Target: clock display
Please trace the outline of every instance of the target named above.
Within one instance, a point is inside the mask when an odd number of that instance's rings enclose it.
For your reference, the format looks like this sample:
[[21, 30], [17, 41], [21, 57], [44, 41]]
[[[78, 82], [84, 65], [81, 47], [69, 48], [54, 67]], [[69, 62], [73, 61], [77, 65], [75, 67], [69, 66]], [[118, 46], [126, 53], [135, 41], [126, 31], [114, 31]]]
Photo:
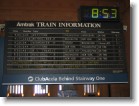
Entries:
[[117, 21], [119, 18], [118, 12], [118, 8], [114, 7], [101, 7], [103, 6], [96, 7], [88, 6], [90, 7], [86, 6], [82, 6], [80, 9], [81, 15], [81, 21]]

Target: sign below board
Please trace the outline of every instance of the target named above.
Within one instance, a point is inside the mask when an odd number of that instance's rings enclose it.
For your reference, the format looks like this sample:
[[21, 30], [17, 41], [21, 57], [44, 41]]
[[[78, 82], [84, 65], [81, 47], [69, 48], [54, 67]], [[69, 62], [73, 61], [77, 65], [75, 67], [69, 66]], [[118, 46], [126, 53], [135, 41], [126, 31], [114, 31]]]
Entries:
[[69, 22], [48, 22], [26, 21], [28, 22], [22, 21], [8, 21], [6, 24], [5, 50], [4, 63], [5, 61], [4, 68], [3, 84], [7, 85], [8, 84], [55, 84], [66, 83], [71, 84], [102, 83], [127, 83], [128, 80], [125, 62], [124, 40], [123, 36], [122, 27], [122, 23], [106, 23], [101, 22], [91, 23]]

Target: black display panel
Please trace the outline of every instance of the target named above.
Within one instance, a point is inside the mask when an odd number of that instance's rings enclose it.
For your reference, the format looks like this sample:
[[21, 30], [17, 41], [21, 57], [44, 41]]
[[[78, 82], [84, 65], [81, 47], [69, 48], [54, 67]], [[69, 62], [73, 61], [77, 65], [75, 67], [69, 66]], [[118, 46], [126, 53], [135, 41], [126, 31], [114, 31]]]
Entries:
[[[83, 83], [88, 82], [92, 83], [96, 82], [101, 83], [105, 83], [127, 82], [127, 76], [125, 64], [124, 41], [122, 29], [122, 23], [111, 23], [99, 22], [91, 23], [69, 22], [38, 22], [36, 21], [32, 22], [26, 21], [28, 22], [22, 21], [10, 21], [6, 23], [5, 53], [5, 58], [4, 71], [5, 75], [4, 79], [4, 83], [25, 83], [32, 82], [29, 77], [35, 78], [34, 83], [37, 83], [36, 76], [41, 74], [41, 78], [46, 75], [46, 76], [51, 78], [53, 77], [57, 78], [57, 81], [51, 81], [45, 80], [43, 83]], [[59, 77], [69, 77], [73, 80], [60, 80]], [[97, 81], [97, 77], [99, 75], [105, 78], [101, 82], [101, 80]], [[94, 81], [86, 79], [86, 78], [95, 77], [96, 79]], [[81, 80], [77, 81], [78, 77], [85, 77], [85, 78], [85, 80]], [[42, 83], [40, 80], [39, 79], [38, 83]], [[14, 81], [16, 77], [18, 80]]]
[[81, 6], [80, 9], [80, 20], [85, 22], [89, 21], [87, 22], [100, 21], [119, 21], [119, 11], [117, 7], [113, 7], [99, 6]]

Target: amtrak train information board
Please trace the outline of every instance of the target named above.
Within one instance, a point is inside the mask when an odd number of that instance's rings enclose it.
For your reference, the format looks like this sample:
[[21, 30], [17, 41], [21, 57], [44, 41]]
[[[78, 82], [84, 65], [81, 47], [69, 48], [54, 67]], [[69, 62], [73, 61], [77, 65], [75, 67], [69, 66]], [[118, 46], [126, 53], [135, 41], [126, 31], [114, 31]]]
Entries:
[[4, 69], [3, 84], [7, 85], [8, 84], [36, 84], [34, 83], [43, 84], [61, 84], [59, 83], [68, 84], [81, 84], [116, 83], [127, 83], [128, 80], [127, 75], [125, 59], [124, 42], [122, 24], [118, 22], [112, 22], [107, 23], [103, 22], [85, 23], [77, 22], [57, 22], [23, 21], [7, 21], [6, 24], [5, 49], [4, 64]]

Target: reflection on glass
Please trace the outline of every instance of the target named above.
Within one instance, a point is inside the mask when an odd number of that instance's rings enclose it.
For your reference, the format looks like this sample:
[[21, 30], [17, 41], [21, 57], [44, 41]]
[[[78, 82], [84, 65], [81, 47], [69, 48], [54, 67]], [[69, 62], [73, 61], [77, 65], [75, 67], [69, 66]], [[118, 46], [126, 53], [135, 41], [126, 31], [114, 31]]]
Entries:
[[23, 96], [24, 95], [23, 92], [23, 85], [9, 85], [8, 87], [8, 91], [7, 96]]
[[46, 94], [48, 95], [48, 85], [34, 85], [34, 92], [33, 96]]
[[84, 96], [96, 96], [97, 95], [97, 91], [98, 91], [97, 85], [91, 84], [87, 84], [89, 85], [84, 85]]

